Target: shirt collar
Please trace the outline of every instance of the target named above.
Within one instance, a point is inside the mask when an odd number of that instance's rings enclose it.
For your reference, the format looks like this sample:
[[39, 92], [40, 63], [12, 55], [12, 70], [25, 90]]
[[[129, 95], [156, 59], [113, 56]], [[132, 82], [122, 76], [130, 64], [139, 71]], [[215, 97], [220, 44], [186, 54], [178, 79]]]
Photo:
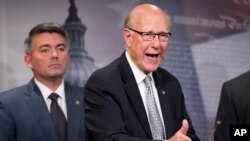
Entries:
[[59, 95], [61, 97], [59, 98], [65, 99], [64, 88], [64, 81], [62, 81], [62, 82], [58, 88], [54, 91], [52, 91], [46, 86], [40, 82], [35, 78], [34, 77], [34, 81], [40, 90], [43, 96], [43, 97], [48, 98], [51, 93], [55, 93]]
[[[138, 84], [142, 82], [143, 82], [143, 81], [146, 76], [146, 74], [139, 69], [134, 63], [127, 52], [126, 50], [125, 54], [129, 64], [131, 68], [137, 83]], [[151, 76], [151, 78], [153, 78], [152, 75], [152, 71], [151, 73], [147, 74]]]

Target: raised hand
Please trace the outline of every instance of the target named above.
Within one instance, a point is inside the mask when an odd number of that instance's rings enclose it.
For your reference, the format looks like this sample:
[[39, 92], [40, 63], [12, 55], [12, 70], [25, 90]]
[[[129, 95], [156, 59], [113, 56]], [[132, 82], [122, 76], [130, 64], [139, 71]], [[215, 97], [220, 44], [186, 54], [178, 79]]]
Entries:
[[185, 118], [182, 122], [182, 126], [181, 127], [168, 141], [191, 141], [191, 139], [186, 135], [189, 128], [189, 125], [187, 120]]

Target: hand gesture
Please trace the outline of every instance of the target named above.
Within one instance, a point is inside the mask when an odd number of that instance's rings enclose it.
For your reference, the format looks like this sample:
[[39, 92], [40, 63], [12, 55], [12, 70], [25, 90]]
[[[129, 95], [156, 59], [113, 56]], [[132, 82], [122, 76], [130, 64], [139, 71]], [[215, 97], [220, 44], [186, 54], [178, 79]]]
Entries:
[[168, 141], [191, 141], [191, 139], [186, 135], [189, 128], [189, 125], [187, 120], [185, 118], [182, 122], [182, 126], [181, 127]]

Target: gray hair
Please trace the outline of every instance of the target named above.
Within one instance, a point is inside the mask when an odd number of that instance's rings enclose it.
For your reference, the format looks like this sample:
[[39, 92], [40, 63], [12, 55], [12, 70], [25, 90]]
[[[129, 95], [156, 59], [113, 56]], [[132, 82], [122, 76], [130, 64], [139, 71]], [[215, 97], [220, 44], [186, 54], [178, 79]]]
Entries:
[[27, 38], [26, 38], [24, 43], [25, 47], [25, 53], [27, 54], [31, 54], [33, 50], [32, 46], [33, 38], [35, 35], [40, 34], [46, 32], [53, 33], [57, 33], [63, 36], [66, 42], [68, 48], [69, 42], [69, 37], [66, 29], [62, 26], [56, 23], [50, 22], [47, 23], [43, 23], [39, 24], [31, 29]]
[[132, 27], [131, 15], [131, 11], [126, 17], [124, 21], [124, 26], [123, 24], [124, 28], [127, 27]]

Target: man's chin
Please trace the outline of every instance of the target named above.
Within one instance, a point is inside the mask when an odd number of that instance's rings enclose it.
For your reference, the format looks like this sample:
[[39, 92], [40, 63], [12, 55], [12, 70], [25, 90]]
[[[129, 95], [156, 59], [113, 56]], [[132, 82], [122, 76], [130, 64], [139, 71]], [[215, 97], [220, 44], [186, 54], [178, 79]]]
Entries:
[[60, 72], [55, 72], [49, 75], [51, 76], [48, 77], [55, 78], [62, 78], [64, 75], [64, 73]]
[[156, 71], [158, 67], [158, 65], [153, 65], [155, 66], [148, 67], [146, 71], [148, 73]]

